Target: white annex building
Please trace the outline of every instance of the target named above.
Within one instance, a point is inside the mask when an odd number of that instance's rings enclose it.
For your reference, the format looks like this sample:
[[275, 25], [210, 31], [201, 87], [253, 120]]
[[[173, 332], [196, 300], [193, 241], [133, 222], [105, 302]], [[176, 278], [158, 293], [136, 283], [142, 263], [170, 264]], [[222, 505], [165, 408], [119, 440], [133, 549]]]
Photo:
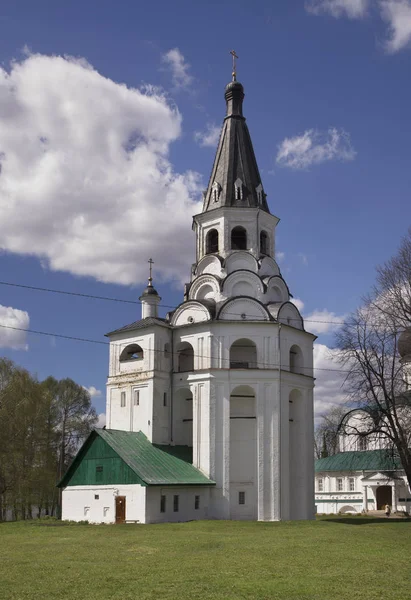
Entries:
[[303, 320], [291, 297], [275, 258], [275, 229], [279, 220], [269, 209], [246, 122], [242, 111], [244, 91], [234, 74], [225, 91], [227, 109], [202, 212], [194, 216], [193, 227], [196, 238], [196, 255], [190, 282], [185, 286], [184, 301], [164, 318], [158, 317], [159, 296], [150, 279], [142, 295], [142, 319], [109, 333], [110, 357], [107, 390], [106, 429], [93, 431], [63, 479], [63, 518], [99, 522], [137, 521], [141, 523], [198, 519], [244, 519], [265, 521], [314, 518], [313, 386], [313, 343], [315, 336], [305, 331]]
[[[365, 434], [371, 430], [376, 417], [371, 410], [357, 410], [351, 411], [344, 417], [339, 438], [339, 454], [317, 460], [315, 466], [316, 509], [318, 513], [355, 513], [382, 510], [388, 504], [394, 512], [411, 512], [411, 491], [399, 459], [387, 445], [387, 440], [376, 434]], [[411, 395], [411, 328], [407, 328], [399, 337], [398, 348], [402, 363], [406, 388], [403, 397], [402, 410], [397, 408], [398, 417], [406, 420], [411, 423], [410, 407]]]

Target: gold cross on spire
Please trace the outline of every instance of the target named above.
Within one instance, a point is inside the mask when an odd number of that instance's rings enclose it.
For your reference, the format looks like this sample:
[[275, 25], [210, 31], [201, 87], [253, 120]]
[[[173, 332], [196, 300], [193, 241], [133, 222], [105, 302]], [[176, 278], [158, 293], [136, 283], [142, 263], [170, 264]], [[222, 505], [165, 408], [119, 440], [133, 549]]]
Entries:
[[154, 262], [151, 257], [148, 261], [149, 265], [149, 277], [148, 281], [150, 286], [152, 285], [152, 266], [154, 263]]
[[231, 50], [230, 53], [232, 56], [233, 64], [232, 71], [232, 75], [233, 81], [236, 81], [236, 59], [238, 59], [239, 58], [234, 50]]

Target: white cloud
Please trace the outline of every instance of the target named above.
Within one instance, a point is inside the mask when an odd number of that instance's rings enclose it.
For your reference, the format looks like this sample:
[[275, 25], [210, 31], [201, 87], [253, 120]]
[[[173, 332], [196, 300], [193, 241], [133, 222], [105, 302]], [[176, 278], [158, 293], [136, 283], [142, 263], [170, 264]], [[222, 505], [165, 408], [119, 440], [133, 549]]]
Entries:
[[380, 5], [382, 19], [388, 23], [388, 38], [385, 45], [387, 52], [394, 53], [410, 45], [411, 41], [411, 0], [381, 0]]
[[305, 131], [302, 135], [284, 139], [279, 146], [276, 161], [278, 165], [297, 169], [305, 169], [312, 165], [322, 163], [326, 161], [335, 160], [347, 161], [355, 159], [356, 153], [351, 144], [350, 135], [343, 130], [333, 127], [328, 129], [327, 133], [322, 133], [312, 129]]
[[84, 389], [88, 391], [91, 397], [92, 398], [101, 396], [102, 394], [101, 390], [98, 390], [95, 386], [91, 386], [89, 387], [83, 386]]
[[314, 344], [314, 375], [316, 379], [314, 393], [314, 411], [316, 419], [331, 408], [335, 406], [341, 405], [347, 402], [347, 397], [342, 387], [346, 375], [342, 370], [341, 365], [335, 360], [336, 356], [336, 351], [329, 348], [325, 345], [317, 343]]
[[333, 312], [325, 310], [316, 310], [307, 315], [304, 316], [304, 321], [306, 324], [306, 329], [312, 333], [317, 334], [323, 334], [328, 333], [337, 329], [345, 319], [345, 315], [338, 315]]
[[26, 339], [26, 332], [21, 330], [28, 329], [30, 321], [29, 314], [25, 311], [10, 307], [0, 305], [0, 325], [5, 326], [0, 328], [0, 347], [24, 350], [28, 350], [28, 345]]
[[337, 18], [345, 16], [352, 19], [357, 19], [366, 16], [369, 5], [369, 0], [307, 0], [305, 3], [305, 7], [308, 12], [316, 15], [325, 14], [329, 14], [334, 17]]
[[308, 256], [303, 253], [298, 253], [298, 257], [299, 256], [301, 260], [303, 265], [308, 265]]
[[277, 251], [275, 257], [277, 262], [283, 262], [285, 258], [285, 252], [283, 252], [279, 251], [278, 253]]
[[[194, 201], [202, 188], [199, 175], [192, 172], [176, 173], [168, 159], [169, 146], [181, 134], [181, 115], [157, 90], [141, 90], [128, 88], [102, 76], [83, 59], [31, 55], [20, 62], [13, 62], [10, 72], [0, 69], [0, 248], [16, 253], [36, 256], [54, 269], [95, 278], [100, 281], [127, 284], [144, 281], [147, 275], [147, 259], [152, 256], [155, 262], [155, 279], [180, 279], [189, 273], [194, 243], [191, 231], [191, 216], [201, 210], [201, 204]], [[166, 238], [167, 244], [158, 243]]]
[[104, 413], [100, 413], [98, 416], [98, 420], [96, 426], [94, 427], [98, 428], [101, 428], [106, 425], [106, 414]]
[[191, 85], [193, 78], [189, 72], [190, 65], [186, 61], [184, 56], [178, 48], [171, 49], [162, 56], [162, 61], [170, 68], [173, 84], [178, 88], [187, 88]]
[[194, 139], [200, 146], [205, 147], [209, 146], [210, 147], [215, 147], [218, 143], [221, 130], [221, 127], [214, 124], [208, 124], [204, 132], [196, 131], [194, 134]]
[[300, 312], [302, 312], [304, 308], [304, 303], [301, 299], [297, 298], [291, 298], [290, 301], [297, 307]]

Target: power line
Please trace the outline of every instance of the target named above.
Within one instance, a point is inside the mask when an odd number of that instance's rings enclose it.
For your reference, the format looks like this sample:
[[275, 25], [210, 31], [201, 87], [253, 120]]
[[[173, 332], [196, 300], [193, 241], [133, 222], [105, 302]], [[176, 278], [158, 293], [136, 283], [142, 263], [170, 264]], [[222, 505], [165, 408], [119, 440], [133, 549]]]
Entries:
[[[10, 282], [0, 281], [0, 285], [4, 285], [14, 287], [57, 294], [73, 296], [89, 299], [117, 302], [137, 305], [141, 305], [141, 301], [130, 300], [118, 298], [95, 295], [69, 291], [52, 289], [53, 288], [46, 288]], [[321, 320], [306, 319], [302, 317], [303, 321], [307, 323], [329, 324], [334, 325], [343, 325], [345, 322]], [[175, 306], [163, 304], [158, 304], [159, 307], [171, 309], [176, 309]], [[224, 313], [228, 315], [238, 316], [238, 313], [226, 312]], [[265, 321], [265, 319], [260, 319], [253, 316], [253, 320], [258, 321]], [[291, 321], [298, 321], [301, 319], [289, 317]], [[202, 310], [196, 307], [191, 307], [191, 309], [198, 310]]]
[[[47, 336], [86, 343], [90, 343], [109, 346], [111, 342], [107, 342], [72, 336], [67, 336], [67, 335], [28, 329], [20, 328], [2, 324], [0, 322], [0, 327], [2, 328], [29, 333], [37, 335]], [[349, 371], [341, 369], [320, 368], [312, 367], [301, 367], [299, 368], [310, 370], [337, 372], [348, 373]], [[148, 349], [141, 348], [144, 352], [155, 352], [163, 354], [168, 353], [173, 354], [169, 351], [157, 349]], [[259, 363], [262, 367], [281, 368], [284, 365], [271, 363]], [[209, 359], [211, 362], [212, 356], [195, 354], [193, 352], [193, 357]], [[231, 358], [221, 358], [222, 361], [231, 362]], [[117, 343], [112, 343], [112, 345], [120, 346], [123, 344]], [[237, 346], [240, 347], [249, 347], [247, 346]]]

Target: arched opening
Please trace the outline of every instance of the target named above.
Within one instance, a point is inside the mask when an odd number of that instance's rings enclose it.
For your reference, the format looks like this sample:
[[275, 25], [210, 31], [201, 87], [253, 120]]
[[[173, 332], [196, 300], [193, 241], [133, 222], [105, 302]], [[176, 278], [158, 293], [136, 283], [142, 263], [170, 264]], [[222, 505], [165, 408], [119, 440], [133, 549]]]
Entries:
[[206, 240], [206, 254], [208, 254], [215, 253], [219, 251], [219, 235], [217, 230], [216, 229], [212, 229], [207, 233]]
[[368, 441], [366, 435], [361, 435], [361, 433], [358, 437], [357, 444], [357, 450], [362, 451], [366, 451], [368, 447]]
[[177, 350], [177, 362], [178, 360], [177, 367], [179, 372], [194, 371], [194, 350], [190, 343], [186, 342], [182, 342], [179, 346]]
[[354, 507], [349, 505], [345, 505], [338, 511], [342, 514], [356, 514], [357, 512]]
[[230, 459], [229, 463], [230, 493], [230, 519], [257, 519], [257, 441], [256, 408], [256, 395], [254, 389], [247, 385], [242, 385], [235, 388], [230, 395]]
[[267, 255], [269, 254], [268, 245], [269, 247], [268, 240], [268, 236], [266, 232], [261, 230], [260, 235], [260, 253], [263, 254]]
[[188, 387], [175, 392], [173, 400], [173, 429], [172, 436], [174, 445], [193, 446], [193, 398], [192, 393]]
[[231, 232], [231, 248], [234, 250], [247, 250], [247, 232], [243, 227], [239, 226], [234, 228]]
[[123, 349], [120, 356], [120, 362], [132, 361], [143, 360], [144, 356], [143, 349], [137, 344], [132, 344]]
[[301, 350], [299, 346], [293, 345], [290, 349], [289, 354], [289, 358], [290, 372], [304, 374], [303, 367], [303, 355]]
[[387, 485], [382, 486], [378, 486], [376, 490], [376, 494], [377, 510], [383, 510], [387, 504], [392, 507], [392, 487]]
[[230, 352], [230, 369], [257, 369], [257, 349], [255, 343], [248, 339], [239, 339], [231, 345]]

